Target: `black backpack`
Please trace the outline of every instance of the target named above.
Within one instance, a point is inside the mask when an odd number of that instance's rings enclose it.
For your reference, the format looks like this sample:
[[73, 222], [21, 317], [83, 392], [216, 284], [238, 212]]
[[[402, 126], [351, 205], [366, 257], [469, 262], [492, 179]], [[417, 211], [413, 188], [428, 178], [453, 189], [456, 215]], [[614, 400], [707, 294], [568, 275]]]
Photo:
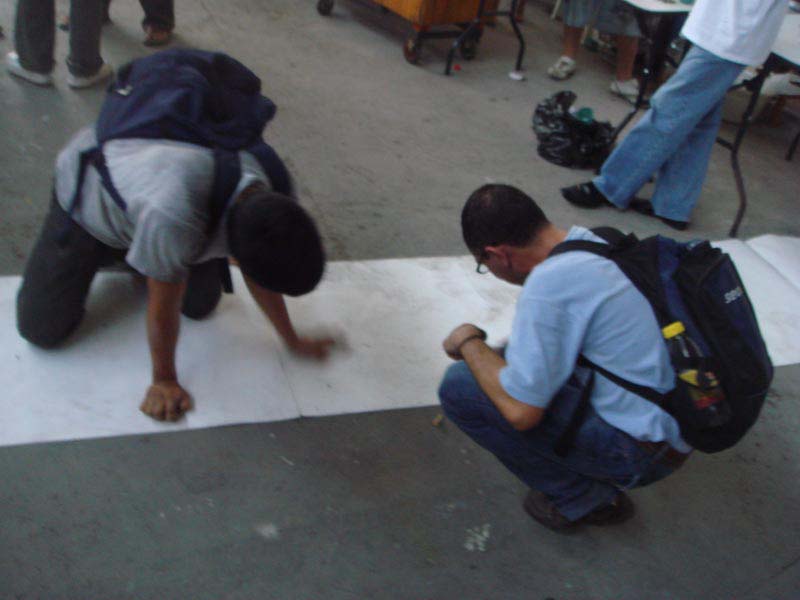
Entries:
[[[213, 187], [208, 202], [209, 220], [206, 233], [212, 233], [222, 217], [241, 176], [238, 151], [246, 150], [258, 160], [269, 179], [274, 191], [292, 197], [293, 189], [290, 176], [285, 166], [273, 149], [262, 140], [263, 130], [276, 113], [276, 105], [261, 93], [261, 81], [252, 71], [226, 54], [192, 49], [171, 49], [134, 60], [120, 68], [114, 81], [110, 85], [95, 127], [98, 145], [83, 152], [80, 157], [78, 181], [67, 211], [71, 214], [81, 201], [82, 184], [86, 169], [90, 165], [96, 169], [107, 192], [123, 211], [127, 205], [114, 185], [105, 162], [102, 146], [108, 141], [127, 138], [162, 139], [186, 142], [212, 149], [214, 156]], [[219, 259], [226, 291], [232, 290], [226, 260]]]
[[[773, 368], [750, 301], [736, 269], [729, 256], [706, 241], [683, 243], [657, 235], [639, 241], [634, 234], [625, 235], [611, 227], [591, 230], [609, 243], [575, 240], [563, 242], [551, 252], [551, 256], [570, 251], [588, 251], [613, 261], [649, 302], [665, 336], [674, 336], [667, 340], [676, 374], [676, 387], [666, 394], [629, 382], [582, 356], [577, 363], [600, 373], [622, 387], [660, 406], [678, 421], [683, 439], [695, 449], [708, 453], [721, 451], [736, 444], [757, 420], [773, 377]], [[588, 406], [591, 389], [589, 383], [570, 427], [555, 446], [562, 455], [568, 450]]]

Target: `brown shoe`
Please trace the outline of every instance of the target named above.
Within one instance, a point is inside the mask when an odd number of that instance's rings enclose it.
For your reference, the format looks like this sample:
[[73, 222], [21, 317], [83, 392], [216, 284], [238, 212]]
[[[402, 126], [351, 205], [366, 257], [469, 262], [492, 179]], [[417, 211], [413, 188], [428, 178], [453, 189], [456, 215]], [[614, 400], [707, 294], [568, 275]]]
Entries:
[[575, 529], [579, 522], [574, 522], [569, 520], [562, 514], [558, 510], [552, 501], [544, 494], [535, 490], [530, 490], [523, 503], [523, 508], [532, 518], [551, 530], [561, 533], [566, 533]]
[[561, 533], [568, 533], [573, 531], [582, 524], [587, 524], [600, 526], [618, 524], [622, 523], [630, 519], [635, 513], [634, 505], [628, 496], [620, 491], [612, 502], [595, 510], [576, 521], [571, 521], [561, 514], [551, 500], [544, 494], [532, 489], [527, 495], [523, 504], [525, 511], [534, 519], [549, 529]]
[[155, 47], [167, 45], [171, 40], [172, 31], [171, 31], [155, 27], [151, 25], [147, 25], [144, 27], [145, 35], [143, 42], [144, 45], [150, 47]]
[[632, 518], [635, 512], [634, 504], [626, 494], [620, 491], [611, 503], [596, 509], [582, 518], [580, 522], [588, 524], [600, 526], [620, 524]]

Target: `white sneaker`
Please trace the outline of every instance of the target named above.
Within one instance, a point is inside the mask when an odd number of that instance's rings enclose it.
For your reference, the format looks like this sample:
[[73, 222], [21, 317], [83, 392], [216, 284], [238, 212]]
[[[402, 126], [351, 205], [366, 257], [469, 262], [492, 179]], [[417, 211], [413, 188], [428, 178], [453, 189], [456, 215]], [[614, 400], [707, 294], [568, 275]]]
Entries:
[[615, 94], [633, 103], [635, 103], [639, 93], [639, 83], [637, 79], [633, 78], [626, 81], [613, 80], [610, 86], [610, 91]]
[[550, 77], [556, 80], [564, 80], [572, 76], [576, 69], [576, 61], [568, 56], [561, 56], [554, 65], [548, 68], [547, 72]]
[[104, 62], [95, 74], [88, 76], [77, 76], [70, 73], [67, 76], [67, 84], [73, 88], [79, 89], [91, 87], [108, 79], [113, 75], [113, 68], [109, 64]]
[[36, 85], [44, 86], [48, 86], [52, 85], [53, 81], [51, 74], [47, 73], [40, 73], [28, 70], [21, 66], [17, 52], [11, 52], [6, 55], [6, 67], [9, 73]]

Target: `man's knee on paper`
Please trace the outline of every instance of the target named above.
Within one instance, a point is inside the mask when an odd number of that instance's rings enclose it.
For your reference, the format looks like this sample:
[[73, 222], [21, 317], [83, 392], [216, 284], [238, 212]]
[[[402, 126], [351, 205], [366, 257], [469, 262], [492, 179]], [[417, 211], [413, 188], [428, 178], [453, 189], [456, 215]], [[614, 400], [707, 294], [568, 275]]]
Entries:
[[82, 314], [71, 318], [61, 318], [57, 311], [51, 311], [47, 314], [31, 305], [21, 293], [17, 299], [17, 328], [20, 336], [32, 344], [47, 349], [56, 347], [66, 340], [80, 322]]

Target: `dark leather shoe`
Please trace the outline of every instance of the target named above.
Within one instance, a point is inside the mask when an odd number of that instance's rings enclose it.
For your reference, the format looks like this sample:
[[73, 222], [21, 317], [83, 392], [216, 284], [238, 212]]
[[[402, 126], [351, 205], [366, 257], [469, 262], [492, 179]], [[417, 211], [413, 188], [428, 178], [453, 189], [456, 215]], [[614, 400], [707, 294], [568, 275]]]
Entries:
[[684, 221], [673, 220], [665, 217], [659, 217], [660, 220], [667, 225], [672, 228], [680, 231], [684, 231], [688, 228], [689, 224], [688, 222]]
[[628, 207], [638, 213], [648, 216], [653, 216], [659, 218], [664, 223], [675, 230], [683, 231], [687, 229], [689, 224], [688, 222], [674, 220], [656, 215], [655, 214], [651, 201], [639, 198], [634, 198], [630, 203]]
[[626, 494], [620, 491], [611, 503], [596, 509], [579, 520], [580, 522], [598, 526], [619, 524], [628, 520], [634, 516], [635, 512], [634, 504]]
[[562, 196], [570, 203], [581, 208], [598, 208], [604, 206], [615, 206], [590, 182], [584, 183], [561, 189]]
[[573, 530], [577, 527], [578, 523], [569, 520], [559, 512], [552, 501], [544, 494], [535, 490], [530, 490], [523, 503], [523, 508], [532, 518], [551, 530], [561, 533], [565, 533]]
[[583, 524], [602, 526], [620, 524], [632, 518], [635, 513], [634, 505], [628, 496], [623, 492], [619, 492], [612, 502], [596, 509], [583, 517], [575, 521], [571, 521], [558, 511], [554, 503], [544, 494], [534, 490], [530, 490], [525, 499], [523, 505], [526, 512], [539, 523], [552, 530], [561, 533], [570, 533]]
[[636, 212], [648, 216], [654, 216], [654, 209], [650, 201], [645, 199], [639, 198], [633, 198], [627, 207]]

